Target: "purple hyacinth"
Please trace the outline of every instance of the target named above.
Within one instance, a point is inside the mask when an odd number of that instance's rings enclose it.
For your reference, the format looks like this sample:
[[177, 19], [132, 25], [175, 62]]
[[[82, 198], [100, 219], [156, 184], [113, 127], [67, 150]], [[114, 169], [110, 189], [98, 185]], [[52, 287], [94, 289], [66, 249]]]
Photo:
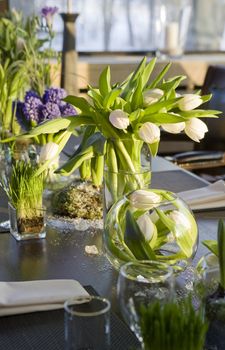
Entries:
[[39, 112], [42, 120], [41, 121], [53, 119], [60, 117], [61, 117], [61, 114], [59, 106], [55, 103], [51, 102], [47, 102], [47, 103], [42, 105], [40, 108]]
[[45, 104], [49, 102], [55, 103], [57, 104], [61, 103], [61, 99], [65, 98], [66, 96], [67, 95], [65, 90], [61, 88], [50, 88], [46, 90], [45, 91], [43, 97], [43, 103]]
[[42, 104], [42, 102], [41, 100], [36, 93], [32, 91], [28, 91], [25, 96], [25, 100], [23, 105], [22, 107], [22, 111], [26, 121], [32, 125], [35, 124], [39, 124], [40, 120], [39, 121], [40, 118], [39, 109]]
[[61, 100], [67, 96], [65, 89], [55, 88], [49, 88], [44, 92], [43, 98], [39, 97], [36, 93], [32, 91], [28, 91], [25, 96], [24, 102], [18, 101], [15, 103], [16, 113], [17, 120], [19, 124], [24, 130], [29, 131], [33, 126], [37, 125], [46, 120], [56, 119], [54, 118], [76, 115], [77, 113], [74, 107], [67, 103]]
[[24, 117], [23, 110], [24, 103], [20, 101], [18, 101], [13, 104], [13, 111], [15, 107], [16, 109], [16, 117], [19, 124], [25, 131], [29, 131], [30, 129], [30, 120], [28, 120]]
[[68, 103], [66, 103], [64, 104], [59, 106], [61, 113], [61, 114], [63, 117], [76, 115], [77, 113], [77, 112], [73, 106]]
[[52, 7], [46, 6], [42, 8], [41, 11], [41, 15], [47, 19], [47, 18], [52, 17], [58, 12], [58, 7], [54, 6], [56, 7]]

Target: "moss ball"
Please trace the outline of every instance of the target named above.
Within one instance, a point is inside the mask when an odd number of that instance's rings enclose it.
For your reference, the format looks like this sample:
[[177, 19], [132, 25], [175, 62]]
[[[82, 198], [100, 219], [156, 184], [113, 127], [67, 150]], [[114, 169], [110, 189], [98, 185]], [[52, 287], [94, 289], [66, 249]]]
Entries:
[[91, 183], [81, 182], [76, 182], [58, 191], [53, 195], [52, 200], [52, 209], [54, 215], [65, 216], [72, 218], [79, 218], [95, 220], [96, 219], [101, 219], [103, 216], [102, 193], [95, 187]]

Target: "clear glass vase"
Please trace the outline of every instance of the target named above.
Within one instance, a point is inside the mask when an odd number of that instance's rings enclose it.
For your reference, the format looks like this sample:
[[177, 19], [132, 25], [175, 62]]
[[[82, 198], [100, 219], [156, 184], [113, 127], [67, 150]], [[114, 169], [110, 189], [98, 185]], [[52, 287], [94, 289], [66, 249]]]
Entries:
[[158, 56], [163, 57], [173, 57], [180, 56], [183, 54], [187, 37], [191, 15], [192, 8], [190, 0], [155, 0], [153, 7], [152, 30], [154, 34], [153, 39], [155, 42], [155, 48]]
[[104, 177], [104, 212], [107, 212], [112, 205], [114, 203], [125, 194], [137, 189], [150, 187], [151, 179], [151, 156], [148, 148], [142, 141], [135, 139], [111, 139], [107, 140], [107, 144], [105, 158]]
[[219, 262], [217, 256], [211, 253], [206, 253], [200, 260], [197, 266], [198, 278], [198, 282], [197, 287], [199, 293], [205, 302], [205, 315], [209, 323], [209, 327], [208, 332], [206, 338], [206, 349], [213, 350], [225, 350], [225, 335], [224, 331], [225, 325], [225, 290], [220, 284], [220, 275]]
[[173, 300], [175, 296], [174, 287], [174, 276], [172, 267], [160, 262], [150, 261], [133, 261], [125, 264], [120, 268], [117, 286], [117, 296], [121, 312], [125, 321], [137, 337], [141, 344], [143, 340], [142, 337], [140, 324], [141, 322], [141, 307], [160, 301], [161, 305]]
[[105, 219], [104, 232], [104, 245], [107, 258], [117, 270], [121, 265], [128, 261], [145, 260], [155, 260], [165, 262], [173, 265], [182, 259], [188, 261], [192, 259], [196, 253], [198, 242], [198, 230], [196, 222], [192, 213], [185, 202], [169, 191], [149, 189], [136, 190], [124, 196], [115, 203], [107, 214]]
[[24, 208], [22, 212], [18, 210], [10, 203], [8, 203], [9, 216], [10, 228], [10, 232], [16, 240], [21, 241], [21, 240], [45, 238], [46, 236], [46, 225], [45, 208]]

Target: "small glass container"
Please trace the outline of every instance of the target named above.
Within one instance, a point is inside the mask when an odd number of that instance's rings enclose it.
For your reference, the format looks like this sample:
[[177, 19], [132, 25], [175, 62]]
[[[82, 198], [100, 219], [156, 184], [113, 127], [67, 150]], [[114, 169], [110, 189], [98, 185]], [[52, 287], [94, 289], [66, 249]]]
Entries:
[[46, 217], [45, 212], [46, 214], [45, 208], [24, 208], [23, 212], [19, 211], [10, 203], [8, 203], [9, 218], [10, 224], [10, 232], [16, 240], [20, 241], [24, 240], [33, 239], [46, 238]]
[[135, 262], [130, 262], [123, 265], [120, 270], [117, 286], [117, 294], [121, 312], [126, 322], [137, 337], [142, 343], [142, 339], [140, 327], [140, 315], [141, 305], [147, 305], [158, 301], [161, 303], [166, 303], [173, 300], [175, 296], [174, 293], [174, 279], [173, 268], [164, 263], [153, 261], [137, 261]]
[[83, 349], [98, 350], [106, 350], [110, 349], [110, 303], [108, 299], [95, 296], [83, 296], [71, 299], [65, 302], [64, 306], [65, 314], [65, 350], [79, 350]]

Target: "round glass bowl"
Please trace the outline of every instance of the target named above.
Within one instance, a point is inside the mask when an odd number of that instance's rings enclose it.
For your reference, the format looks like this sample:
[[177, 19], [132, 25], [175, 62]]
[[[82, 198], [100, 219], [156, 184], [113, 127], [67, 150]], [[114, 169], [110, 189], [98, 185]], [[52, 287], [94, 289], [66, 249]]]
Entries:
[[104, 246], [106, 255], [109, 260], [117, 270], [124, 262], [139, 260], [155, 260], [167, 263], [172, 265], [181, 260], [190, 261], [194, 256], [196, 252], [198, 243], [198, 230], [196, 222], [192, 213], [185, 202], [173, 193], [165, 190], [153, 189], [141, 189], [129, 193], [115, 203], [105, 217], [104, 228]]

